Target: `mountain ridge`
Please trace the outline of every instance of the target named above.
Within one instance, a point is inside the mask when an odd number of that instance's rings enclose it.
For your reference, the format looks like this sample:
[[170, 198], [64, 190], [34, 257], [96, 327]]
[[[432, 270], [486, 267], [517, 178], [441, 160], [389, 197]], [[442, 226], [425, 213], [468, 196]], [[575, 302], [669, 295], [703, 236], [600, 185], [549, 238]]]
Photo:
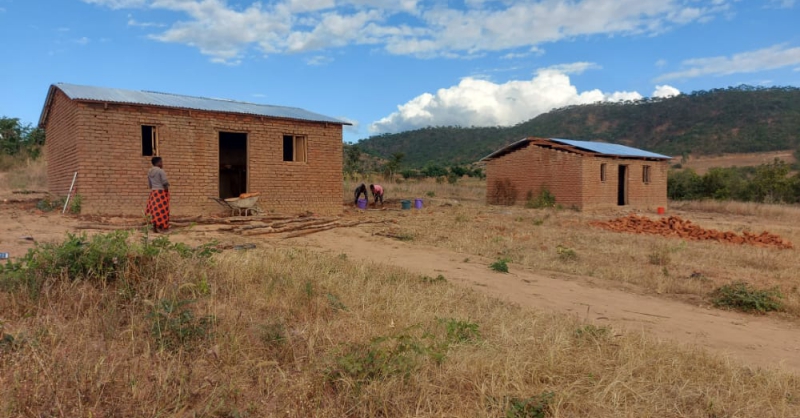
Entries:
[[473, 163], [503, 146], [528, 136], [548, 137], [581, 140], [612, 142], [673, 156], [760, 152], [795, 149], [800, 145], [800, 87], [757, 87], [741, 86], [699, 91], [668, 98], [649, 98], [636, 101], [608, 102], [570, 106], [553, 110], [516, 125], [507, 127], [460, 127], [456, 126], [430, 127], [393, 134], [376, 135], [359, 141], [357, 145], [367, 153], [385, 158], [395, 153], [405, 153], [405, 166], [419, 168], [430, 163], [448, 165]]

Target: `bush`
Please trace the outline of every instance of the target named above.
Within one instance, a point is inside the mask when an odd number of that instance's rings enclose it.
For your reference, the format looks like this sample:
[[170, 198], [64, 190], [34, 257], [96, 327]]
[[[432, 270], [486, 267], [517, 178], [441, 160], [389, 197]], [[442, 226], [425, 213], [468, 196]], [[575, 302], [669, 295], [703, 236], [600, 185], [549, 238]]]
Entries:
[[577, 261], [578, 257], [577, 253], [572, 249], [559, 244], [556, 249], [559, 259], [566, 262], [573, 261]]
[[526, 202], [525, 207], [528, 208], [540, 209], [545, 208], [551, 208], [556, 206], [556, 199], [554, 195], [546, 188], [542, 188], [537, 196], [534, 197], [532, 191], [529, 191], [526, 198]]
[[503, 179], [494, 181], [491, 194], [487, 197], [490, 204], [511, 206], [516, 203], [517, 193], [516, 188], [510, 179]]
[[492, 270], [497, 272], [508, 273], [509, 271], [508, 264], [507, 264], [510, 260], [503, 258], [493, 263], [489, 266]]
[[159, 347], [166, 349], [175, 350], [182, 348], [187, 349], [192, 348], [192, 343], [207, 337], [213, 318], [208, 315], [197, 319], [187, 306], [195, 301], [189, 300], [178, 301], [170, 299], [163, 299], [154, 306], [148, 317], [152, 320], [151, 333]]
[[783, 297], [779, 289], [776, 287], [769, 289], [757, 289], [745, 282], [740, 281], [725, 285], [715, 290], [712, 294], [712, 302], [717, 307], [740, 310], [746, 312], [756, 312], [765, 313], [771, 311], [777, 311], [783, 308], [782, 302], [780, 301]]
[[505, 417], [508, 418], [544, 418], [550, 415], [550, 404], [555, 395], [553, 392], [544, 392], [536, 396], [524, 399], [516, 398], [512, 398], [508, 399]]
[[97, 283], [104, 283], [140, 275], [142, 271], [152, 266], [156, 257], [164, 252], [175, 253], [184, 258], [194, 257], [206, 258], [216, 251], [213, 243], [194, 248], [181, 243], [171, 243], [167, 237], [160, 237], [155, 240], [139, 243], [131, 242], [129, 231], [115, 231], [107, 234], [97, 234], [92, 236], [67, 234], [67, 238], [63, 242], [38, 244], [17, 261], [0, 266], [0, 288], [12, 290], [22, 287], [28, 288], [32, 295], [37, 296], [44, 282], [49, 279], [65, 280], [85, 280]]

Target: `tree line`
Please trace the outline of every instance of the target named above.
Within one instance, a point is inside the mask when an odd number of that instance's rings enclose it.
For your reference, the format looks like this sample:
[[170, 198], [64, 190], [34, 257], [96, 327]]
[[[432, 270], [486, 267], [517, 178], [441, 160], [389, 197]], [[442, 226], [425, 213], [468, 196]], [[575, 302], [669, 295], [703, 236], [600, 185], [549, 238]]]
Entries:
[[784, 161], [776, 159], [772, 162], [754, 167], [735, 167], [713, 168], [701, 176], [691, 169], [671, 170], [668, 175], [667, 192], [670, 200], [700, 200], [704, 199], [727, 200], [766, 203], [800, 203], [800, 173], [791, 174], [793, 167]]

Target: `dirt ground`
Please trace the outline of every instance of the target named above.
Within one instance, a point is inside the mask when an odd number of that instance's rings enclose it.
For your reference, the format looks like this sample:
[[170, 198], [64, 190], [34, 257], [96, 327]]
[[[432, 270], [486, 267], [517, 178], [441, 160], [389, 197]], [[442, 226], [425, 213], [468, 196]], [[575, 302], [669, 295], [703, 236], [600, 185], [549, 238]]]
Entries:
[[[618, 330], [644, 331], [663, 339], [685, 344], [700, 345], [751, 365], [800, 371], [800, 328], [791, 319], [743, 314], [709, 308], [688, 299], [682, 301], [638, 291], [635, 287], [584, 276], [536, 271], [512, 264], [510, 274], [495, 273], [486, 267], [493, 260], [414, 242], [408, 243], [376, 235], [376, 228], [369, 225], [336, 229], [298, 238], [286, 239], [279, 237], [243, 236], [217, 231], [215, 227], [202, 225], [173, 231], [171, 236], [174, 240], [194, 244], [216, 240], [223, 244], [255, 243], [258, 247], [281, 246], [305, 247], [336, 254], [346, 254], [349, 258], [374, 262], [377, 269], [381, 263], [399, 266], [420, 274], [434, 277], [441, 274], [450, 282], [469, 287], [478, 292], [508, 300], [525, 307], [569, 314], [598, 325], [609, 325]], [[97, 225], [98, 219], [80, 218], [38, 211], [34, 202], [12, 202], [27, 198], [0, 192], [0, 200], [11, 199], [0, 205], [0, 252], [9, 252], [12, 257], [21, 256], [37, 242], [61, 240], [66, 232], [80, 230], [92, 233], [91, 225]], [[408, 213], [397, 211], [346, 212], [344, 217], [409, 217]], [[425, 213], [430, 216], [451, 216], [457, 208], [440, 207], [437, 213]], [[108, 224], [121, 220], [103, 219]]]

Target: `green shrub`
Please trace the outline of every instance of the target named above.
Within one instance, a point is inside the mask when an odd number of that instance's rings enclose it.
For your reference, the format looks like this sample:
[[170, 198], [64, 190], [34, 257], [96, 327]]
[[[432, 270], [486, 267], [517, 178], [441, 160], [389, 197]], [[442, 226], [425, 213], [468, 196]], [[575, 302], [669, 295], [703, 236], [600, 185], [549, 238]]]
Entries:
[[37, 296], [44, 282], [49, 279], [84, 280], [97, 283], [103, 283], [140, 276], [142, 272], [153, 265], [156, 257], [163, 253], [175, 253], [185, 258], [195, 257], [206, 258], [216, 251], [213, 243], [194, 248], [181, 243], [172, 243], [164, 236], [152, 241], [145, 240], [140, 244], [130, 239], [130, 231], [116, 231], [105, 234], [97, 234], [92, 236], [67, 234], [67, 238], [62, 243], [48, 243], [38, 244], [18, 260], [0, 266], [0, 289], [13, 290], [23, 287], [30, 291], [32, 296]]
[[740, 310], [746, 312], [756, 312], [765, 313], [771, 311], [777, 311], [783, 309], [783, 304], [780, 300], [783, 296], [777, 287], [769, 289], [758, 289], [742, 281], [722, 286], [712, 293], [712, 302], [717, 307]]
[[556, 199], [554, 195], [546, 188], [542, 188], [539, 193], [539, 194], [534, 197], [532, 191], [529, 191], [526, 197], [525, 207], [528, 208], [540, 209], [545, 208], [552, 208], [556, 206]]
[[508, 401], [505, 416], [507, 418], [544, 418], [550, 415], [550, 405], [555, 395], [553, 392], [544, 392], [536, 396], [524, 399], [516, 398], [510, 398]]
[[507, 263], [511, 260], [505, 258], [501, 259], [500, 259], [493, 263], [489, 266], [492, 270], [497, 272], [508, 273], [509, 271], [508, 265]]
[[558, 245], [556, 249], [559, 259], [566, 262], [571, 261], [577, 261], [578, 257], [577, 253], [572, 249], [562, 245]]
[[433, 191], [428, 191], [426, 194], [427, 196], [432, 198], [435, 197], [435, 192]]
[[211, 316], [196, 318], [191, 310], [187, 306], [195, 301], [187, 300], [161, 299], [153, 308], [148, 317], [152, 320], [151, 333], [159, 347], [172, 350], [180, 348], [191, 348], [194, 343], [207, 337], [213, 320]]
[[439, 319], [440, 323], [444, 324], [446, 329], [447, 337], [448, 342], [455, 343], [463, 343], [480, 341], [481, 336], [479, 329], [479, 325], [475, 323], [450, 318], [448, 319]]

